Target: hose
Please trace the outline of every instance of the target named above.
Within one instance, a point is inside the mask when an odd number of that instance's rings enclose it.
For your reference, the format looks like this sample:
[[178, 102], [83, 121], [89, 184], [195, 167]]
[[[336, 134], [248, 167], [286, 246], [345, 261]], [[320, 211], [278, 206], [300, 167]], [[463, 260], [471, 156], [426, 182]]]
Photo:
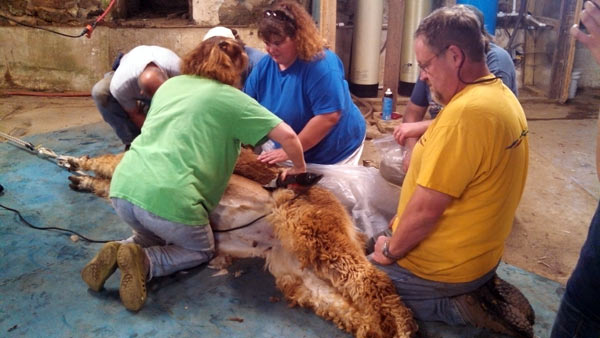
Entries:
[[63, 33], [49, 29], [42, 27], [28, 24], [21, 22], [18, 21], [0, 14], [0, 18], [2, 18], [20, 25], [36, 29], [38, 29], [49, 32], [66, 37], [73, 38], [78, 38], [86, 34], [87, 32], [87, 26], [80, 34], [76, 35], [72, 35]]
[[17, 24], [31, 28], [38, 29], [52, 33], [62, 36], [72, 38], [78, 38], [84, 35], [91, 39], [91, 35], [97, 24], [104, 19], [104, 18], [109, 12], [115, 4], [116, 0], [112, 0], [104, 11], [91, 25], [87, 25], [80, 34], [76, 35], [72, 35], [63, 33], [53, 30], [42, 27], [21, 22], [0, 14], [0, 18], [4, 19]]

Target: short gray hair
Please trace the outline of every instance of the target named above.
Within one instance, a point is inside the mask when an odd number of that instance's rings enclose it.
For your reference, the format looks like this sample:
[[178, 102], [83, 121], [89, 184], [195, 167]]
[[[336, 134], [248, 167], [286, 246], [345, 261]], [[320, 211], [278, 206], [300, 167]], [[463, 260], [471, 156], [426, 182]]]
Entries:
[[457, 5], [449, 7], [443, 7], [436, 10], [422, 20], [415, 33], [415, 37], [424, 37], [426, 43], [432, 50], [436, 54], [441, 52], [450, 45], [454, 45], [460, 48], [466, 55], [470, 59], [475, 62], [480, 62], [485, 60], [485, 39], [481, 32], [481, 24], [474, 12], [462, 5]]

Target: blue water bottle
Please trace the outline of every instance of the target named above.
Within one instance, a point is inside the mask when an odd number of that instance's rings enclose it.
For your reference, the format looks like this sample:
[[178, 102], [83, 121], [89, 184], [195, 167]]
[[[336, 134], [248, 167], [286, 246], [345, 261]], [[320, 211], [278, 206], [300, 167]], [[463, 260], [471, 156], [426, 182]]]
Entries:
[[393, 107], [393, 94], [390, 88], [388, 88], [385, 92], [383, 97], [382, 108], [382, 120], [391, 120], [392, 113]]

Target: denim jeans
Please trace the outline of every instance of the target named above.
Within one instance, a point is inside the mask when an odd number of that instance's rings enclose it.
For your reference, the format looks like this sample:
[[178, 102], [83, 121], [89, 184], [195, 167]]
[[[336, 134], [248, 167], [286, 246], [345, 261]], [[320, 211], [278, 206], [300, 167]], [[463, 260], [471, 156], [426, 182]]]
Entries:
[[210, 225], [204, 225], [192, 226], [168, 221], [149, 212], [124, 199], [112, 198], [112, 204], [117, 213], [133, 230], [133, 236], [123, 242], [133, 242], [143, 247], [150, 264], [148, 279], [156, 277], [169, 275], [177, 271], [194, 267], [210, 260], [214, 256], [215, 247], [213, 234]]
[[[481, 277], [473, 281], [464, 283], [447, 283], [428, 280], [419, 277], [395, 263], [388, 265], [380, 265], [371, 259], [370, 260], [375, 266], [386, 273], [390, 277], [403, 301], [413, 312], [415, 318], [425, 321], [439, 321], [451, 325], [466, 325], [468, 322], [460, 313], [456, 304], [452, 297], [471, 292], [479, 288], [492, 278], [496, 272], [496, 267]], [[367, 243], [367, 254], [371, 254], [374, 249], [374, 244], [379, 236], [392, 236], [391, 228], [384, 231], [373, 236]]]
[[124, 144], [130, 144], [140, 133], [140, 129], [131, 120], [128, 114], [121, 106], [118, 101], [114, 98], [110, 92], [110, 83], [113, 77], [114, 71], [112, 71], [105, 74], [104, 78], [95, 84], [91, 93], [93, 99], [105, 122], [109, 124]]
[[584, 338], [591, 337], [596, 338], [600, 337], [600, 205], [599, 203], [591, 222], [587, 238], [581, 250], [577, 264], [568, 281], [552, 330], [551, 337], [556, 338], [571, 337]]

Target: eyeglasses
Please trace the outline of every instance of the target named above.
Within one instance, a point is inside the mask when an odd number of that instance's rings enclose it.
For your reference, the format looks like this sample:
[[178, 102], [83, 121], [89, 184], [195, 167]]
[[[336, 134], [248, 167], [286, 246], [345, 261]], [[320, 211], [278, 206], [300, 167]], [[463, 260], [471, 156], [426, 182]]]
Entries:
[[445, 46], [441, 51], [434, 55], [430, 58], [424, 63], [423, 64], [419, 63], [418, 66], [420, 70], [421, 71], [427, 74], [429, 74], [428, 70], [426, 69], [430, 67], [433, 60], [445, 52], [449, 47], [450, 46]]
[[295, 29], [296, 27], [296, 23], [294, 18], [290, 15], [281, 10], [265, 10], [263, 14], [264, 19], [265, 18], [273, 18], [277, 20], [287, 22], [291, 24]]

